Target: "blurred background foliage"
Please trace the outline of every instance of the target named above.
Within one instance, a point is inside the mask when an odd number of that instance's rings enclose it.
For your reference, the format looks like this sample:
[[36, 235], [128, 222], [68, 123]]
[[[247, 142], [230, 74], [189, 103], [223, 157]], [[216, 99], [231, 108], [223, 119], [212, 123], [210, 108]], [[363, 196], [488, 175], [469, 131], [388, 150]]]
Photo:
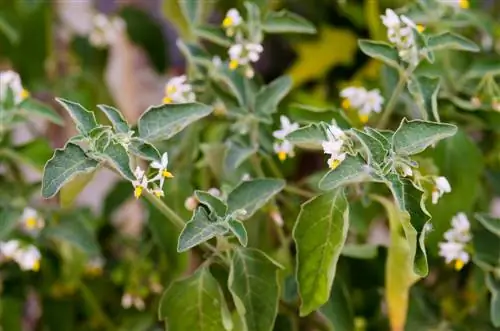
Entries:
[[[139, 213], [131, 202], [130, 183], [117, 182], [108, 175], [96, 179], [74, 206], [70, 198], [66, 208], [58, 209], [59, 201], [49, 201], [47, 215], [55, 220], [40, 240], [49, 244], [42, 253], [44, 261], [40, 274], [24, 273], [12, 266], [2, 270], [1, 325], [4, 330], [160, 330], [156, 309], [161, 291], [174, 279], [195, 269], [200, 262], [199, 252], [177, 254], [176, 249], [178, 232], [147, 203]], [[176, 45], [177, 38], [188, 40], [195, 38], [177, 0], [77, 1], [1, 0], [0, 5], [0, 69], [13, 69], [21, 75], [24, 84], [35, 97], [52, 105], [64, 115], [52, 100], [57, 96], [77, 101], [91, 109], [102, 103], [118, 106], [133, 123], [149, 105], [160, 103], [164, 84], [168, 77], [185, 72], [185, 62]], [[440, 114], [444, 122], [449, 120], [461, 125], [460, 133], [420, 156], [423, 166], [435, 167], [450, 180], [454, 190], [429, 210], [435, 223], [428, 243], [430, 275], [412, 288], [406, 330], [494, 330], [490, 323], [488, 294], [483, 271], [470, 265], [458, 273], [445, 266], [437, 254], [437, 246], [453, 215], [460, 211], [468, 212], [498, 210], [498, 203], [491, 205], [492, 198], [500, 194], [500, 114], [491, 110], [490, 101], [477, 111], [471, 111], [471, 97], [482, 97], [480, 85], [485, 71], [499, 70], [486, 84], [495, 84], [499, 72], [500, 2], [495, 0], [472, 1], [469, 15], [452, 27], [481, 44], [484, 53], [450, 58], [449, 52], [437, 59], [451, 68], [445, 84], [458, 89], [464, 98], [441, 103]], [[403, 0], [257, 0], [257, 5], [275, 9], [286, 8], [305, 17], [315, 24], [319, 33], [311, 36], [296, 35], [270, 36], [264, 40], [264, 55], [255, 67], [266, 83], [285, 73], [293, 77], [294, 89], [281, 110], [294, 120], [305, 123], [322, 119], [329, 121], [331, 115], [316, 111], [314, 107], [339, 106], [339, 90], [348, 85], [363, 85], [368, 88], [381, 87], [386, 101], [395, 85], [394, 74], [380, 63], [362, 54], [357, 45], [358, 38], [386, 39], [379, 17], [386, 8], [397, 8], [414, 2]], [[352, 244], [361, 244], [341, 258], [330, 301], [321, 309], [334, 330], [385, 330], [389, 328], [383, 298], [387, 227], [383, 221], [384, 209], [379, 205], [356, 201], [352, 210]], [[175, 179], [167, 183], [169, 204], [187, 220], [191, 215], [184, 207], [184, 201], [197, 188], [207, 189], [217, 184], [220, 171], [216, 144], [226, 134], [228, 123], [216, 118], [206, 127], [194, 126], [184, 135], [169, 142], [168, 147], [174, 151], [177, 171]], [[18, 133], [21, 142], [14, 142], [18, 159], [30, 165], [30, 171], [38, 174], [55, 147], [60, 147], [72, 133], [72, 125], [60, 127], [48, 124], [35, 127], [35, 138], [25, 139], [26, 130], [32, 132], [33, 127], [23, 127]], [[97, 11], [122, 17], [126, 24], [126, 37], [104, 50], [91, 46], [86, 31]], [[286, 176], [313, 189], [325, 162], [321, 154], [302, 151], [297, 157], [282, 166]], [[0, 182], [0, 194], [3, 222], [9, 219], [6, 200], [39, 201], [37, 180], [33, 184], [14, 188]], [[206, 1], [205, 19], [217, 25], [230, 7], [244, 8], [241, 0]], [[270, 229], [264, 222], [248, 224], [250, 246], [270, 247], [273, 242], [266, 242]], [[120, 303], [123, 292], [132, 293], [146, 300], [146, 311], [124, 310]], [[85, 261], [96, 254], [106, 258], [106, 266], [98, 278], [85, 270]], [[290, 195], [284, 220], [287, 231], [292, 228], [301, 200]], [[284, 280], [282, 297], [285, 302], [297, 301], [293, 281]], [[274, 330], [291, 330], [285, 313], [281, 311]], [[213, 270], [213, 275], [225, 280], [227, 270]], [[488, 69], [470, 66], [479, 57]], [[431, 29], [434, 23], [421, 16], [421, 22]], [[465, 72], [472, 78], [456, 87]], [[212, 45], [206, 46], [222, 55], [224, 50]], [[297, 103], [311, 105], [311, 110], [295, 107]], [[492, 260], [498, 262], [500, 257], [493, 252]], [[482, 232], [480, 224], [472, 226]], [[431, 70], [422, 65], [421, 71]]]

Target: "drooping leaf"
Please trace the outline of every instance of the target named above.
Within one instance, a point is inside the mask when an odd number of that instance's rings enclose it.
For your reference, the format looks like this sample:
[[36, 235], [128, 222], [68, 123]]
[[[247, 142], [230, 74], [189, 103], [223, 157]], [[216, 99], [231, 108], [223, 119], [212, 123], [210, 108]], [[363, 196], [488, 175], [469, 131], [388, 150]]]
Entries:
[[119, 110], [113, 107], [105, 105], [97, 105], [98, 108], [105, 113], [108, 118], [113, 126], [116, 132], [120, 133], [124, 133], [127, 134], [130, 130], [130, 129], [129, 125]]
[[39, 116], [48, 120], [55, 124], [59, 125], [63, 125], [64, 121], [59, 114], [58, 115], [52, 108], [47, 105], [32, 98], [27, 98], [20, 103], [18, 107], [22, 109], [22, 111], [27, 113], [27, 115], [33, 114]]
[[374, 169], [370, 168], [362, 158], [358, 155], [356, 156], [347, 156], [345, 160], [335, 169], [328, 172], [319, 182], [319, 188], [324, 191], [333, 190], [339, 187], [350, 184], [367, 181], [375, 181], [379, 180]]
[[258, 210], [268, 202], [271, 198], [282, 190], [285, 186], [285, 182], [280, 179], [262, 178], [242, 182], [228, 195], [227, 202], [229, 208], [227, 213], [232, 213], [238, 210], [244, 210], [246, 213], [240, 217], [243, 219], [248, 219]]
[[115, 169], [119, 171], [122, 176], [131, 181], [137, 180], [131, 169], [130, 164], [130, 158], [125, 148], [119, 143], [115, 142], [111, 142], [104, 150], [101, 156], [108, 161], [113, 165]]
[[271, 331], [273, 327], [277, 313], [279, 297], [279, 286], [277, 280], [277, 274], [278, 268], [265, 254], [258, 250], [251, 248], [239, 248], [234, 250], [229, 273], [228, 286], [232, 296], [238, 313], [246, 330], [259, 331]]
[[232, 219], [228, 221], [228, 225], [230, 230], [235, 236], [238, 240], [242, 246], [246, 247], [247, 246], [248, 240], [247, 232], [242, 222], [239, 221], [234, 219]]
[[203, 25], [195, 28], [195, 34], [200, 38], [207, 40], [223, 47], [231, 47], [231, 40], [227, 37], [225, 33], [220, 27], [208, 25]]
[[488, 273], [486, 276], [486, 284], [491, 293], [490, 306], [490, 316], [492, 324], [496, 327], [500, 327], [500, 280], [492, 273]]
[[253, 147], [249, 147], [243, 146], [237, 143], [229, 142], [229, 146], [226, 151], [225, 164], [225, 169], [230, 171], [234, 171], [236, 169], [246, 160], [256, 152], [256, 149]]
[[317, 123], [313, 123], [306, 126], [300, 128], [288, 134], [286, 138], [295, 145], [302, 148], [311, 149], [322, 149], [322, 142], [327, 140], [327, 136], [325, 133], [325, 129], [322, 124]]
[[316, 29], [313, 24], [302, 17], [294, 13], [284, 10], [277, 12], [269, 11], [262, 24], [262, 29], [267, 33], [297, 33], [312, 34], [316, 33]]
[[182, 104], [166, 104], [159, 106], [149, 108], [139, 119], [138, 124], [139, 136], [147, 141], [152, 141], [167, 140], [182, 130], [190, 124], [208, 115], [212, 112], [212, 107], [197, 103], [186, 103]]
[[178, 1], [180, 5], [181, 10], [186, 18], [190, 25], [195, 26], [201, 22], [202, 21], [203, 5], [204, 1], [200, 0], [181, 0], [183, 1]]
[[442, 123], [430, 122], [419, 120], [407, 121], [405, 117], [393, 136], [393, 145], [395, 153], [399, 155], [406, 156], [416, 154], [421, 152], [431, 145], [445, 138], [453, 136], [457, 132], [457, 128], [455, 125]]
[[336, 270], [336, 266], [345, 242], [349, 225], [349, 212], [348, 203], [341, 188], [313, 198], [302, 205], [298, 218], [293, 230], [293, 236], [297, 249], [297, 269], [296, 274], [301, 299], [300, 316], [308, 315], [328, 301]]
[[440, 120], [437, 103], [437, 98], [440, 87], [440, 78], [436, 77], [436, 78], [424, 76], [417, 76], [409, 82], [408, 87], [410, 92], [412, 93], [417, 105], [425, 115], [424, 119], [432, 118], [434, 120], [439, 122]]
[[179, 237], [178, 246], [178, 252], [183, 252], [208, 240], [218, 235], [222, 235], [227, 233], [228, 229], [226, 225], [220, 222], [211, 221], [207, 212], [204, 208], [200, 207], [195, 212], [192, 218], [185, 225]]
[[98, 126], [95, 116], [93, 112], [89, 111], [79, 104], [71, 101], [60, 98], [56, 98], [56, 101], [60, 103], [68, 112], [71, 117], [75, 123], [77, 129], [82, 135], [87, 135], [90, 131]]
[[428, 38], [428, 46], [431, 50], [435, 50], [448, 49], [465, 51], [472, 52], [479, 52], [480, 50], [478, 45], [472, 41], [460, 35], [450, 32], [445, 32]]
[[45, 167], [42, 182], [42, 197], [49, 198], [55, 195], [63, 185], [79, 174], [92, 171], [97, 167], [98, 162], [87, 157], [84, 151], [77, 145], [69, 142], [64, 148], [56, 150], [52, 158], [47, 163]]
[[200, 267], [194, 274], [186, 278], [173, 282], [163, 295], [160, 302], [159, 313], [159, 318], [165, 320], [166, 325], [168, 330], [189, 330], [212, 331], [219, 331], [228, 330], [223, 322], [223, 316], [224, 312], [227, 308], [223, 294], [215, 278], [211, 275], [208, 267]]
[[491, 217], [491, 216], [484, 214], [476, 214], [475, 216], [478, 221], [487, 229], [492, 233], [500, 237], [500, 219]]
[[265, 86], [263, 86], [256, 96], [255, 105], [255, 111], [268, 114], [275, 113], [277, 110], [278, 105], [281, 101], [289, 92], [292, 86], [292, 82], [289, 76], [281, 76]]
[[93, 178], [96, 172], [94, 169], [93, 171], [81, 173], [63, 186], [60, 191], [60, 204], [62, 208], [67, 208], [71, 206], [77, 197], [86, 186]]
[[226, 204], [217, 197], [207, 192], [197, 190], [196, 192], [195, 190], [195, 195], [200, 203], [204, 205], [210, 210], [214, 212], [219, 217], [224, 217], [226, 214], [228, 208]]
[[398, 51], [387, 43], [380, 42], [376, 41], [366, 40], [359, 40], [358, 44], [362, 52], [371, 57], [379, 60], [394, 68], [400, 68]]
[[151, 161], [159, 161], [161, 158], [159, 151], [151, 144], [139, 138], [132, 138], [130, 141], [129, 150], [131, 153], [144, 159]]

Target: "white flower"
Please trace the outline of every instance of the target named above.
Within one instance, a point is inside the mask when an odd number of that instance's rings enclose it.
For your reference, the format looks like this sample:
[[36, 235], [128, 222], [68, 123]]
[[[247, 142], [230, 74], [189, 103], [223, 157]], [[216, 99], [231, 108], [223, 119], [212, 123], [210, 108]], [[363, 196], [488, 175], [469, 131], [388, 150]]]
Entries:
[[5, 258], [10, 259], [14, 259], [14, 258], [19, 250], [20, 246], [21, 246], [19, 241], [17, 240], [10, 240], [6, 242], [0, 242], [0, 252]]
[[247, 66], [247, 68], [251, 69], [248, 65], [252, 62], [257, 62], [260, 58], [260, 56], [264, 49], [261, 44], [251, 43], [238, 43], [231, 46], [228, 51], [229, 59], [230, 57], [229, 68], [234, 71], [239, 66]]
[[214, 196], [219, 197], [221, 196], [221, 191], [219, 189], [215, 188], [211, 188], [208, 190], [208, 194], [209, 193]]
[[0, 72], [0, 104], [4, 102], [8, 95], [8, 90], [10, 89], [13, 99], [14, 104], [18, 104], [22, 101], [29, 96], [29, 93], [23, 88], [20, 77], [16, 72], [9, 70]]
[[322, 142], [322, 146], [324, 153], [330, 155], [330, 157], [327, 162], [330, 169], [336, 169], [341, 162], [345, 160], [346, 155], [343, 151], [344, 142], [345, 134], [339, 127], [334, 124], [328, 126], [327, 135], [327, 140]]
[[399, 165], [400, 167], [401, 172], [403, 177], [409, 177], [413, 176], [413, 172], [411, 167], [408, 165], [403, 163]]
[[346, 154], [347, 153], [342, 153], [340, 154], [332, 154], [330, 158], [328, 159], [327, 163], [330, 169], [334, 170], [335, 169], [345, 160]]
[[351, 107], [357, 109], [361, 108], [365, 101], [367, 92], [365, 88], [361, 87], [347, 87], [340, 92], [340, 96], [345, 99], [346, 102], [343, 105], [346, 109]]
[[287, 135], [294, 131], [295, 131], [299, 128], [299, 124], [297, 123], [292, 123], [288, 117], [283, 115], [280, 116], [280, 121], [281, 127], [280, 129], [273, 132], [273, 135], [276, 139], [285, 140]]
[[451, 191], [451, 187], [448, 181], [445, 177], [442, 176], [440, 177], [435, 178], [434, 183], [434, 187], [432, 191], [432, 202], [433, 204], [437, 204], [438, 200], [442, 197], [444, 193], [450, 193]]
[[294, 157], [294, 148], [293, 144], [289, 141], [288, 140], [284, 140], [280, 142], [276, 142], [273, 144], [273, 148], [275, 152], [278, 156], [279, 160], [282, 161], [286, 160], [287, 157]]
[[121, 34], [125, 29], [125, 23], [122, 19], [118, 17], [114, 17], [110, 18], [102, 14], [96, 14], [93, 19], [93, 27], [91, 32], [89, 36], [89, 41], [93, 46], [101, 48], [106, 47], [114, 43], [117, 39], [119, 34]]
[[185, 103], [194, 102], [196, 98], [191, 85], [187, 82], [187, 78], [184, 74], [170, 79], [165, 86], [165, 95], [163, 99], [163, 103], [167, 104], [172, 103]]
[[137, 296], [133, 295], [129, 293], [125, 293], [122, 297], [121, 304], [123, 308], [127, 309], [133, 307], [131, 306], [135, 306], [136, 309], [140, 310], [144, 310], [145, 306], [143, 299]]
[[158, 170], [158, 175], [152, 180], [159, 180], [160, 183], [159, 186], [161, 190], [163, 187], [164, 182], [165, 178], [172, 178], [174, 177], [172, 173], [167, 170], [169, 160], [168, 159], [168, 153], [166, 152], [162, 155], [161, 160], [161, 162], [155, 161], [151, 163], [150, 167]]
[[365, 115], [369, 115], [371, 112], [380, 113], [382, 109], [382, 105], [384, 101], [384, 98], [380, 95], [380, 91], [378, 89], [374, 89], [372, 90], [367, 92], [365, 96], [364, 102], [360, 109], [360, 114]]
[[451, 241], [466, 244], [471, 240], [470, 225], [469, 221], [467, 217], [464, 213], [459, 213], [454, 217], [452, 219], [452, 228], [444, 233], [444, 237], [447, 241]]
[[22, 270], [29, 270], [38, 271], [40, 267], [40, 262], [41, 256], [40, 252], [36, 247], [32, 245], [27, 245], [29, 246], [22, 247], [14, 254], [14, 259], [18, 264]]
[[23, 213], [21, 217], [21, 221], [22, 227], [26, 230], [30, 232], [36, 232], [44, 227], [45, 223], [43, 219], [38, 215], [37, 211], [32, 208], [28, 207], [26, 207], [23, 212]]
[[347, 87], [340, 92], [340, 96], [345, 99], [342, 103], [343, 108], [347, 109], [350, 108], [356, 109], [359, 113], [359, 115], [361, 122], [366, 123], [372, 111], [377, 113], [381, 112], [384, 99], [381, 95], [379, 90], [375, 89], [368, 91], [362, 87]]
[[137, 199], [138, 198], [142, 195], [143, 190], [147, 190], [149, 182], [143, 170], [142, 170], [138, 165], [134, 172], [136, 179], [136, 180], [132, 182], [132, 183], [134, 187], [134, 195]]
[[243, 22], [243, 20], [238, 10], [234, 8], [230, 9], [229, 9], [222, 23], [223, 28], [227, 29], [226, 30], [226, 34], [229, 36], [233, 36], [235, 32], [235, 28], [239, 27]]
[[325, 154], [334, 155], [338, 154], [341, 152], [343, 145], [344, 144], [342, 140], [335, 138], [329, 131], [328, 133], [328, 140], [322, 142], [322, 144], [323, 150]]
[[439, 245], [439, 255], [443, 257], [446, 263], [450, 263], [456, 261], [454, 266], [456, 270], [460, 270], [470, 259], [469, 254], [465, 250], [465, 246], [463, 243], [453, 242], [440, 242]]
[[381, 14], [382, 21], [385, 26], [389, 29], [394, 29], [399, 28], [400, 24], [400, 19], [398, 15], [391, 9], [386, 9], [386, 11], [385, 16]]

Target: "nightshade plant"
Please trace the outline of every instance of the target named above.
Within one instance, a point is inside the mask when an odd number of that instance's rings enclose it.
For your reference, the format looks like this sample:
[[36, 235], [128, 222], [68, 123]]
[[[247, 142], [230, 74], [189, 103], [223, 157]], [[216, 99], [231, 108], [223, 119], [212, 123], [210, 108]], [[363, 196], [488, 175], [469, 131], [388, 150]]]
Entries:
[[[291, 316], [289, 330], [328, 330], [336, 325], [338, 316], [328, 314], [339, 256], [363, 255], [363, 245], [347, 244], [353, 209], [377, 203], [385, 207], [390, 229], [390, 242], [385, 264], [385, 298], [391, 330], [404, 330], [411, 286], [429, 273], [425, 239], [433, 229], [431, 207], [453, 190], [453, 186], [433, 167], [428, 166], [421, 155], [457, 135], [457, 125], [441, 122], [438, 101], [441, 97], [452, 103], [475, 106], [465, 98], [465, 82], [481, 79], [479, 71], [472, 69], [461, 78], [462, 86], [455, 86], [452, 78], [441, 79], [438, 62], [442, 52], [479, 52], [479, 46], [455, 32], [437, 30], [433, 21], [418, 21], [421, 17], [460, 19], [460, 10], [433, 0], [421, 1], [406, 9], [408, 17], [389, 10], [380, 18], [387, 29], [389, 42], [359, 40], [359, 47], [363, 53], [383, 63], [390, 93], [384, 101], [379, 91], [356, 87], [343, 91], [343, 108], [314, 109], [305, 104], [293, 106], [304, 112], [321, 112], [323, 121], [301, 121], [301, 127], [282, 114], [280, 128], [276, 125], [279, 107], [292, 88], [292, 81], [286, 75], [264, 85], [252, 67], [264, 50], [262, 44], [264, 35], [279, 33], [314, 34], [315, 27], [303, 18], [288, 11], [264, 11], [253, 2], [246, 2], [243, 10], [230, 9], [220, 26], [204, 24], [202, 1], [181, 1], [180, 5], [195, 40], [211, 43], [226, 50], [227, 55], [214, 57], [207, 50], [205, 43], [179, 40], [178, 45], [188, 62], [186, 77], [174, 77], [166, 86], [163, 104], [148, 108], [133, 127], [117, 109], [102, 104], [96, 107], [107, 116], [108, 122], [97, 122], [95, 114], [73, 100], [57, 99], [74, 121], [78, 134], [56, 151], [44, 168], [42, 196], [52, 198], [65, 186], [103, 167], [109, 168], [130, 183], [130, 194], [150, 201], [180, 232], [177, 247], [179, 252], [189, 251], [203, 260], [191, 275], [173, 281], [163, 294], [159, 307], [159, 318], [165, 322], [169, 330], [233, 330], [272, 331], [278, 316]], [[176, 164], [184, 155], [193, 154], [192, 145], [200, 149], [214, 179], [205, 186], [219, 186], [221, 191], [195, 190], [188, 205], [193, 211], [191, 219], [185, 220], [171, 208], [168, 181], [181, 175], [184, 168]], [[281, 170], [300, 149], [315, 150], [325, 154], [324, 173], [312, 190], [285, 178]], [[479, 255], [475, 262], [486, 271], [487, 285], [492, 293], [491, 316], [494, 325], [500, 326], [498, 259], [486, 260]], [[216, 142], [199, 145], [192, 139], [210, 119], [224, 122]], [[459, 241], [455, 255], [445, 248], [441, 254], [459, 270], [469, 261], [464, 242]], [[498, 242], [498, 222], [484, 214], [477, 217], [488, 235]], [[300, 198], [308, 198], [302, 204], [296, 220], [283, 222], [284, 210], [292, 211]], [[274, 235], [275, 242], [260, 247], [259, 235]]]

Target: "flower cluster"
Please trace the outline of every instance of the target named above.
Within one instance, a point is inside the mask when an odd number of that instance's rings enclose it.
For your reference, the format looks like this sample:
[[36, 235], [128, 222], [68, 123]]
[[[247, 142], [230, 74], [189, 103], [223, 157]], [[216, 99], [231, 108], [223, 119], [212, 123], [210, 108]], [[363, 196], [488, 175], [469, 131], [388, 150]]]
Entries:
[[322, 142], [322, 146], [325, 154], [330, 156], [327, 162], [329, 168], [333, 170], [337, 168], [340, 163], [345, 160], [346, 154], [344, 151], [345, 134], [335, 123], [328, 126], [327, 135], [327, 140]]
[[280, 161], [284, 161], [288, 157], [294, 157], [294, 146], [290, 141], [286, 139], [286, 136], [292, 132], [298, 129], [299, 127], [298, 123], [292, 123], [288, 117], [281, 115], [280, 118], [281, 128], [273, 132], [273, 135], [278, 141], [274, 143], [273, 147], [275, 152], [280, 160]]
[[194, 93], [191, 85], [187, 81], [187, 77], [184, 75], [171, 78], [165, 85], [165, 95], [163, 99], [163, 103], [167, 104], [174, 103], [184, 103], [195, 102], [196, 97]]
[[39, 250], [35, 246], [31, 245], [24, 244], [17, 240], [10, 240], [5, 242], [0, 242], [0, 253], [4, 259], [8, 260], [12, 260], [16, 262], [22, 270], [29, 270], [38, 271], [40, 267], [41, 254]]
[[238, 11], [232, 7], [227, 13], [222, 23], [222, 27], [226, 30], [226, 34], [230, 37], [234, 37], [234, 43], [229, 47], [228, 51], [229, 59], [230, 59], [229, 66], [230, 70], [235, 70], [239, 67], [244, 68], [245, 74], [248, 78], [252, 78], [254, 75], [254, 71], [250, 64], [250, 63], [258, 61], [263, 50], [263, 46], [259, 43], [251, 42], [245, 39], [243, 26], [245, 22]]
[[384, 99], [381, 95], [379, 89], [374, 89], [369, 91], [362, 87], [347, 87], [341, 91], [340, 96], [344, 99], [341, 106], [345, 109], [350, 109], [350, 108], [358, 110], [360, 121], [364, 123], [368, 121], [369, 117], [372, 112], [379, 113], [381, 112]]
[[441, 176], [439, 177], [434, 178], [434, 186], [432, 190], [432, 202], [433, 204], [437, 204], [438, 200], [442, 197], [444, 193], [450, 193], [451, 191], [451, 187], [446, 177]]
[[[162, 156], [160, 162], [154, 160], [150, 165], [150, 167], [156, 170], [157, 174], [153, 178], [149, 179], [147, 177], [144, 170], [143, 170], [138, 166], [134, 172], [136, 180], [132, 182], [134, 189], [134, 197], [139, 198], [142, 194], [144, 190], [145, 190], [153, 194], [158, 197], [164, 196], [163, 188], [164, 182], [166, 178], [174, 178], [173, 174], [167, 170], [169, 160], [168, 159], [168, 154], [166, 151]], [[148, 187], [152, 182], [152, 188]], [[158, 185], [154, 184], [158, 181]]]
[[460, 270], [470, 259], [469, 253], [466, 250], [466, 245], [471, 241], [470, 224], [467, 216], [463, 213], [459, 213], [454, 217], [452, 219], [452, 228], [444, 233], [444, 237], [445, 241], [439, 243], [439, 255], [443, 257], [446, 263], [450, 263], [455, 261], [454, 266], [456, 270]]
[[9, 89], [12, 94], [13, 102], [16, 106], [18, 104], [28, 97], [29, 97], [29, 92], [23, 88], [19, 74], [13, 71], [9, 70], [0, 72], [0, 104], [2, 104], [6, 101], [9, 96]]
[[89, 40], [92, 45], [99, 48], [103, 48], [108, 46], [112, 44], [116, 41], [118, 35], [122, 33], [125, 29], [125, 23], [122, 19], [118, 17], [114, 17], [110, 18], [102, 14], [98, 14], [93, 17], [93, 26], [89, 36]]
[[395, 45], [398, 50], [400, 58], [412, 66], [416, 66], [419, 61], [419, 52], [416, 41], [414, 31], [418, 29], [414, 22], [404, 15], [398, 16], [392, 9], [387, 9], [385, 15], [381, 15], [382, 22], [387, 28], [387, 33], [389, 41]]

